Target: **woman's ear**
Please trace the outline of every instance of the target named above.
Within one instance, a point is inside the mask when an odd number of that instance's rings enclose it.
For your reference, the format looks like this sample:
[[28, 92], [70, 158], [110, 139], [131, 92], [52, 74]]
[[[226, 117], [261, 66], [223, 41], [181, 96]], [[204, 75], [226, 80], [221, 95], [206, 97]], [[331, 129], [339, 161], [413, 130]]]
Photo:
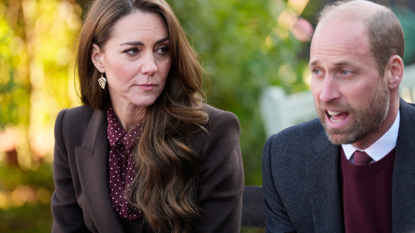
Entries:
[[387, 78], [389, 89], [395, 89], [399, 88], [399, 84], [401, 83], [403, 76], [404, 72], [404, 68], [403, 61], [401, 57], [397, 55], [392, 55], [394, 56], [391, 56], [387, 66], [387, 69], [385, 73], [387, 76]]
[[94, 65], [101, 73], [105, 73], [105, 67], [104, 63], [103, 54], [101, 50], [98, 45], [94, 44], [93, 43], [93, 48], [91, 56], [91, 59]]

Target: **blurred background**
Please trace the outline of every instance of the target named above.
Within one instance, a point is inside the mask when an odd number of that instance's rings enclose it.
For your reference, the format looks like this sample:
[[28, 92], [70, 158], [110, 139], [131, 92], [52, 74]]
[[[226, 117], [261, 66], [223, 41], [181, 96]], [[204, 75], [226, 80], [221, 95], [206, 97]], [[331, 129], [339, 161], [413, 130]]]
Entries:
[[[56, 116], [61, 109], [80, 105], [76, 90], [74, 59], [76, 52], [77, 37], [82, 25], [82, 20], [90, 2], [86, 0], [0, 0], [0, 232], [50, 232], [52, 217], [50, 211], [50, 199], [54, 188], [52, 174], [53, 151], [54, 143], [53, 129]], [[258, 100], [262, 89], [271, 85], [281, 87], [287, 95], [309, 90], [310, 74], [308, 67], [309, 43], [316, 21], [316, 14], [328, 0], [168, 0], [189, 36], [189, 40], [201, 57], [203, 66], [206, 70], [204, 87], [208, 103], [218, 108], [233, 112], [238, 116], [242, 128], [240, 140], [245, 169], [245, 183], [249, 185], [262, 185], [261, 166], [262, 149], [266, 140], [265, 127], [260, 112]], [[415, 41], [415, 16], [413, 12], [415, 1], [405, 0], [384, 0], [378, 2], [392, 7], [400, 19], [405, 31], [406, 47], [405, 64], [415, 62], [415, 44], [408, 41]], [[246, 229], [242, 232], [263, 232], [262, 229]]]

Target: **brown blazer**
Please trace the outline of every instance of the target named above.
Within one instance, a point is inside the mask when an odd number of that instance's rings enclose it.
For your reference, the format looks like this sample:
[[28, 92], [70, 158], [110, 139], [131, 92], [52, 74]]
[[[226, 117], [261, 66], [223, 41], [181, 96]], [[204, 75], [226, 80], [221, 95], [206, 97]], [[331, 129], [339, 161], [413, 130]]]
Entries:
[[[53, 218], [52, 232], [149, 232], [142, 220], [131, 222], [125, 221], [119, 218], [112, 206], [109, 195], [108, 180], [108, 157], [110, 148], [107, 137], [107, 120], [105, 111], [91, 109], [85, 106], [62, 110], [58, 115], [55, 126], [54, 173], [55, 190], [52, 197], [51, 206]], [[214, 233], [233, 233], [240, 232], [243, 185], [243, 169], [239, 141], [240, 127], [238, 119], [234, 114], [206, 106], [211, 121], [205, 126], [210, 135], [201, 132], [195, 135], [197, 150], [202, 158], [202, 163], [200, 173], [198, 195], [198, 202], [203, 211], [202, 216], [194, 221], [193, 232]]]

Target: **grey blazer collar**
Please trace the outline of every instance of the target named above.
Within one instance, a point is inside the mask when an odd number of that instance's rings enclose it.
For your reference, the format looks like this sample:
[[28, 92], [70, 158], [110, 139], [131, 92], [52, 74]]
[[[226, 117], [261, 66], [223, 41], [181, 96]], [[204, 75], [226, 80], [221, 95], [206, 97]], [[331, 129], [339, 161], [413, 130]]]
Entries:
[[401, 117], [398, 138], [395, 153], [392, 187], [392, 232], [415, 232], [415, 146], [415, 109], [414, 105], [409, 104], [402, 100], [400, 102], [400, 109]]
[[311, 146], [313, 151], [314, 155], [307, 165], [308, 182], [310, 189], [310, 193], [309, 193], [314, 224], [315, 232], [343, 232], [344, 226], [342, 203], [340, 192], [340, 164], [339, 147], [332, 144], [328, 139], [324, 131], [322, 131], [316, 138]]

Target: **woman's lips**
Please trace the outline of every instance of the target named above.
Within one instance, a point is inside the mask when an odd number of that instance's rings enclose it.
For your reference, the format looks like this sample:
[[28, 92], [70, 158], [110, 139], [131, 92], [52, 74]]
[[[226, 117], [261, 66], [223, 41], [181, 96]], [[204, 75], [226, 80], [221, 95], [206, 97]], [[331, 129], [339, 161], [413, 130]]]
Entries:
[[155, 88], [156, 87], [158, 86], [155, 84], [138, 84], [140, 85], [137, 85], [140, 89], [145, 90], [151, 90]]

